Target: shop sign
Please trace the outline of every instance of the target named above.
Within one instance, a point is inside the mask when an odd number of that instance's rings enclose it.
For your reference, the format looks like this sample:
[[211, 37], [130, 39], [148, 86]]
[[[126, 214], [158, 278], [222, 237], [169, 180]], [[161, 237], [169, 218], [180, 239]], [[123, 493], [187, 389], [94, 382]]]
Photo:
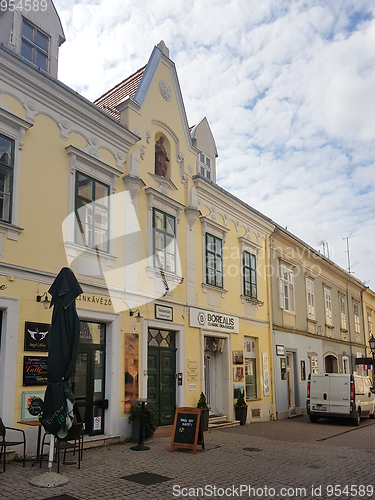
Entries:
[[37, 351], [48, 352], [49, 344], [49, 334], [51, 325], [44, 323], [29, 322], [25, 322], [25, 327], [24, 350], [27, 351]]
[[163, 320], [168, 321], [173, 321], [173, 308], [171, 307], [155, 304], [155, 319]]
[[101, 297], [98, 295], [88, 295], [83, 293], [77, 297], [76, 300], [78, 302], [87, 302], [90, 304], [97, 304], [103, 306], [111, 306], [112, 304], [112, 300], [108, 297]]
[[213, 310], [205, 310], [193, 308], [190, 308], [190, 326], [200, 328], [224, 332], [239, 333], [239, 323], [238, 318], [230, 315], [224, 314], [220, 312]]
[[277, 356], [285, 356], [285, 352], [284, 345], [276, 345], [276, 352]]
[[262, 353], [263, 369], [263, 389], [264, 397], [268, 397], [270, 395], [269, 374], [268, 354], [266, 353]]
[[187, 375], [188, 381], [198, 381], [198, 361], [196, 360], [192, 360], [188, 359], [187, 362]]
[[77, 297], [76, 301], [80, 302], [84, 302], [88, 303], [101, 305], [106, 306], [112, 306], [112, 303], [111, 298], [107, 297], [100, 296], [94, 295], [82, 294]]

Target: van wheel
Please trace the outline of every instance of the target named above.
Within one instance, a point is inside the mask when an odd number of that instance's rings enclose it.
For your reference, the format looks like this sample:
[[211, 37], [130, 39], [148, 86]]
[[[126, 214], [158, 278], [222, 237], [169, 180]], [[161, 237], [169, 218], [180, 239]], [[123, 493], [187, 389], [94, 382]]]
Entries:
[[318, 421], [318, 417], [314, 415], [310, 415], [309, 418], [310, 418], [310, 422], [312, 423], [316, 423]]
[[356, 415], [353, 419], [353, 424], [354, 426], [358, 426], [360, 425], [361, 417], [361, 412], [362, 411], [358, 410]]
[[370, 419], [375, 419], [375, 412], [369, 415]]

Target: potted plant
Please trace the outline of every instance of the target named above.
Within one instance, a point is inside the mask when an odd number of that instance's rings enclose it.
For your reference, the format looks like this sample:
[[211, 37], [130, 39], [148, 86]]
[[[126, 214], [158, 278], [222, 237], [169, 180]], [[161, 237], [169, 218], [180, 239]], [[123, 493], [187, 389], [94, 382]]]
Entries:
[[201, 419], [202, 423], [203, 431], [208, 431], [209, 421], [209, 409], [207, 405], [206, 398], [203, 392], [201, 392], [197, 407], [201, 409]]
[[[144, 432], [143, 436], [145, 440], [150, 439], [153, 435], [155, 431], [157, 426], [157, 422], [156, 409], [155, 404], [147, 404], [145, 406], [143, 428], [144, 428]], [[141, 415], [141, 403], [136, 403], [131, 406], [130, 411], [129, 421], [132, 422], [132, 442], [138, 442], [139, 438], [140, 423]]]
[[235, 418], [240, 421], [240, 425], [243, 426], [246, 424], [247, 410], [247, 405], [245, 401], [244, 397], [242, 393], [240, 393], [237, 399], [237, 401], [234, 405], [235, 411]]

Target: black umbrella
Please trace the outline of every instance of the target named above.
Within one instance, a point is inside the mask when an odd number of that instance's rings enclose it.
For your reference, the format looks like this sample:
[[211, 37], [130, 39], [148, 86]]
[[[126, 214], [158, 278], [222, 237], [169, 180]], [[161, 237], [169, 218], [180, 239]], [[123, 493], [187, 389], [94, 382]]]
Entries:
[[50, 343], [48, 357], [47, 379], [48, 383], [45, 394], [41, 422], [44, 428], [53, 435], [58, 435], [64, 438], [70, 426], [69, 414], [73, 408], [74, 398], [68, 384], [70, 378], [74, 370], [77, 357], [80, 326], [75, 306], [75, 299], [83, 292], [71, 268], [63, 267], [48, 291], [52, 296], [51, 307], [54, 306], [50, 333]]

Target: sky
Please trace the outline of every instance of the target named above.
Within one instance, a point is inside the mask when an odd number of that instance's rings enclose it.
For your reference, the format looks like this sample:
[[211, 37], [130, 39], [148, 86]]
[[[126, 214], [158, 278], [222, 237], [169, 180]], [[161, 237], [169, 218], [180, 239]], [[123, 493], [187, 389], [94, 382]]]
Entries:
[[67, 40], [60, 48], [59, 79], [87, 98], [93, 100], [146, 64], [155, 45], [164, 40], [175, 63], [190, 127], [207, 116], [217, 147], [217, 183], [322, 253], [325, 241], [325, 254], [348, 271], [347, 241], [349, 242], [351, 270], [356, 277], [375, 291], [375, 2], [369, 0], [160, 0], [54, 0]]

